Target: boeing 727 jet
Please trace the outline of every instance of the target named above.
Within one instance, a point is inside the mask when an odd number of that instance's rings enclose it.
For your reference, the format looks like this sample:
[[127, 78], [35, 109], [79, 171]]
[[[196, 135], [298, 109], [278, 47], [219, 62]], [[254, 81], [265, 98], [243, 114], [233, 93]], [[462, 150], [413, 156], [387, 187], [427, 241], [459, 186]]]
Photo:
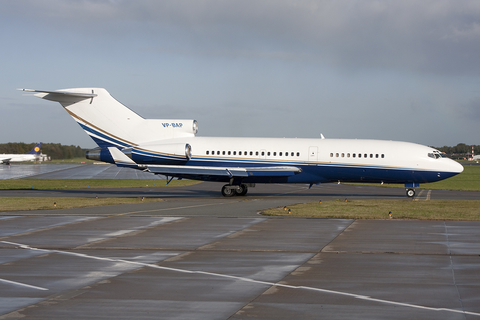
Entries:
[[41, 147], [41, 143], [39, 143], [35, 145], [35, 146], [30, 152], [23, 154], [0, 154], [0, 163], [2, 163], [8, 165], [13, 162], [20, 162], [33, 161], [37, 160]]
[[245, 195], [250, 187], [254, 187], [256, 183], [280, 183], [315, 184], [333, 182], [355, 182], [400, 183], [405, 185], [408, 196], [413, 197], [419, 184], [446, 179], [462, 172], [464, 167], [453, 160], [443, 157], [441, 152], [430, 147], [406, 142], [376, 140], [316, 139], [196, 137], [198, 128], [196, 120], [145, 119], [115, 100], [104, 88], [74, 88], [55, 91], [21, 89], [44, 99], [59, 102], [92, 139], [97, 143], [98, 147], [87, 152], [87, 158], [167, 176], [167, 184], [173, 177], [225, 183], [221, 190], [224, 196]]

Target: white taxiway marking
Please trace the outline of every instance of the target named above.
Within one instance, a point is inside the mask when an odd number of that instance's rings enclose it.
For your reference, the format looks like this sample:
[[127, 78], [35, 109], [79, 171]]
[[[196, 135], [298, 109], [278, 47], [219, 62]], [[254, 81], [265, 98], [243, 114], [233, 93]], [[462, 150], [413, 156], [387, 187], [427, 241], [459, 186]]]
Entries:
[[46, 288], [44, 288], [36, 286], [26, 284], [18, 282], [8, 280], [0, 278], [0, 282], [3, 282], [15, 285], [20, 286], [26, 287], [39, 290], [49, 290]]
[[299, 289], [332, 294], [347, 296], [358, 299], [393, 305], [425, 310], [436, 311], [441, 311], [462, 314], [466, 314], [476, 316], [480, 316], [480, 313], [459, 310], [446, 308], [437, 308], [418, 305], [387, 300], [374, 298], [367, 296], [345, 292], [304, 286], [295, 286], [265, 281], [256, 280], [248, 278], [202, 271], [188, 270], [161, 266], [154, 264], [131, 261], [120, 259], [107, 258], [92, 256], [85, 254], [71, 252], [58, 250], [51, 250], [35, 248], [22, 244], [5, 241], [0, 241], [0, 242], [17, 246], [24, 249], [35, 250], [47, 252], [52, 252], [60, 254], [71, 255], [91, 259], [132, 264], [144, 267], [148, 267], [156, 269], [167, 270], [175, 272], [207, 275], [217, 277], [233, 279], [248, 282], [271, 286], [281, 287], [293, 289]]
[[131, 214], [145, 213], [150, 212], [169, 211], [175, 210], [186, 209], [201, 207], [212, 206], [220, 205], [225, 204], [228, 202], [223, 202], [221, 203], [212, 203], [196, 205], [187, 206], [177, 207], [168, 208], [156, 209], [146, 210], [129, 212], [118, 214], [115, 216], [119, 216]]

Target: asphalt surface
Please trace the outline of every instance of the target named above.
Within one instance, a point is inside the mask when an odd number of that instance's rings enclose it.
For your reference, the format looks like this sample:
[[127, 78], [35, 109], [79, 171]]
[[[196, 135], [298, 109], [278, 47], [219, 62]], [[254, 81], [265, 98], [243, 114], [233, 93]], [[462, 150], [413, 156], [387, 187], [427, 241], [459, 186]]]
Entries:
[[[3, 212], [0, 216], [0, 319], [300, 319], [480, 319], [480, 222], [316, 219], [300, 218], [268, 218], [258, 214], [262, 209], [294, 203], [336, 199], [406, 199], [403, 189], [383, 188], [332, 184], [309, 187], [302, 185], [260, 185], [251, 189], [246, 197], [223, 198], [220, 194], [221, 184], [202, 183], [187, 187], [98, 190], [91, 189], [58, 191], [0, 191], [0, 197], [23, 196], [52, 196], [60, 198], [67, 196], [133, 197], [146, 196], [163, 198], [161, 202], [88, 208], [18, 212]], [[418, 191], [419, 200], [434, 199], [480, 199], [478, 192], [425, 191]]]

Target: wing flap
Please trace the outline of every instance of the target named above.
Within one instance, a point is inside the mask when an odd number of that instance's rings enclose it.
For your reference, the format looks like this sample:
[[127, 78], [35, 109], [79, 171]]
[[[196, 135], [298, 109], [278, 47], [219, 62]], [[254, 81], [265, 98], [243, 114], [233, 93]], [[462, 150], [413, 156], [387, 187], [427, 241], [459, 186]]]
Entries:
[[274, 166], [272, 167], [258, 167], [246, 168], [249, 177], [250, 176], [273, 177], [292, 176], [301, 172], [302, 171], [300, 168], [288, 166], [281, 167], [279, 166]]
[[173, 176], [180, 175], [185, 176], [189, 175], [196, 176], [200, 175], [205, 176], [219, 176], [232, 178], [233, 177], [285, 177], [294, 175], [301, 172], [301, 169], [296, 167], [249, 167], [245, 168], [219, 167], [193, 166], [153, 165], [147, 165], [148, 170], [153, 173]]
[[150, 172], [157, 174], [161, 174], [170, 176], [174, 176], [179, 175], [186, 176], [190, 175], [195, 176], [201, 175], [205, 176], [212, 176], [235, 177], [248, 177], [247, 171], [243, 168], [234, 168], [216, 167], [194, 166], [185, 166], [163, 165], [148, 165], [147, 168]]

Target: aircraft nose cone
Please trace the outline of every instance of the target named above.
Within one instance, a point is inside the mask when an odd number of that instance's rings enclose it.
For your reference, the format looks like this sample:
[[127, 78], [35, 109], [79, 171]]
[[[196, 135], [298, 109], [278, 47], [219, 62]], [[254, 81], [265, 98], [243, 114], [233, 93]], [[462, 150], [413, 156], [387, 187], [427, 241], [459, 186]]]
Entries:
[[464, 168], [463, 165], [462, 165], [456, 161], [452, 160], [451, 167], [451, 172], [458, 174], [462, 172], [463, 172]]

